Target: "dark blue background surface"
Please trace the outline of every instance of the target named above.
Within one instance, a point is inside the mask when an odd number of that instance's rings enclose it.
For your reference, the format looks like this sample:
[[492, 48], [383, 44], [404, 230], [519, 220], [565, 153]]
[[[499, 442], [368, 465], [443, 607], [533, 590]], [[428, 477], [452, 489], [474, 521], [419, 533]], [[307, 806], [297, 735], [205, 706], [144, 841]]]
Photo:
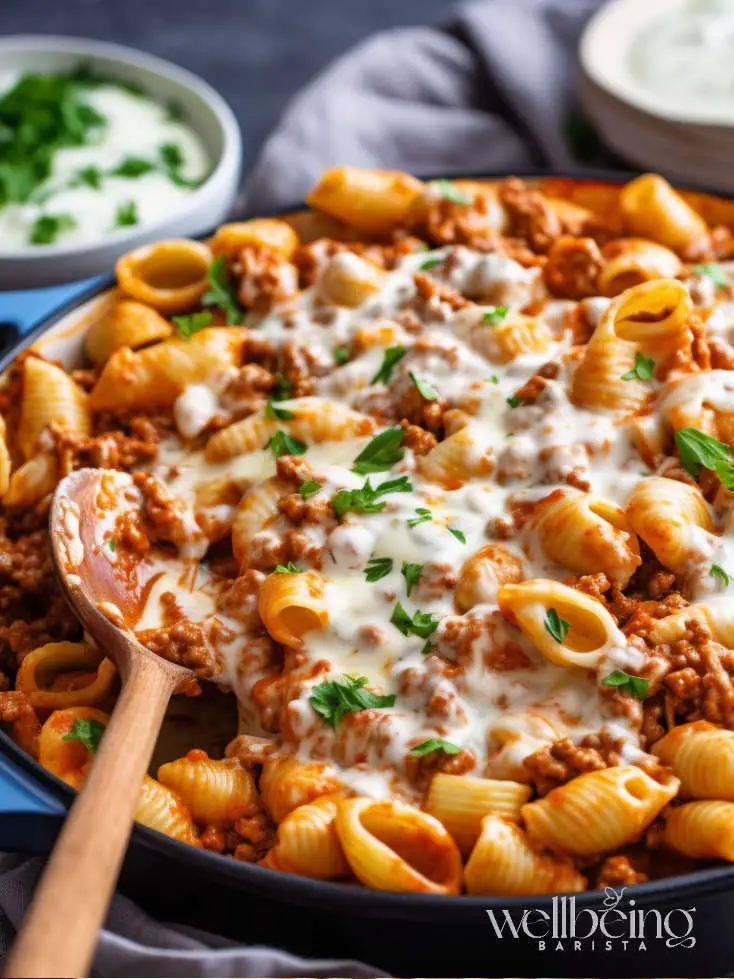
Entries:
[[[45, 33], [83, 36], [131, 45], [185, 66], [207, 80], [222, 93], [236, 113], [243, 133], [245, 168], [251, 165], [256, 153], [290, 97], [332, 59], [372, 32], [389, 27], [435, 22], [447, 15], [453, 0], [178, 0], [0, 0], [0, 35], [23, 33]], [[0, 294], [0, 320], [13, 320], [26, 328], [71, 295], [68, 286], [29, 293]]]

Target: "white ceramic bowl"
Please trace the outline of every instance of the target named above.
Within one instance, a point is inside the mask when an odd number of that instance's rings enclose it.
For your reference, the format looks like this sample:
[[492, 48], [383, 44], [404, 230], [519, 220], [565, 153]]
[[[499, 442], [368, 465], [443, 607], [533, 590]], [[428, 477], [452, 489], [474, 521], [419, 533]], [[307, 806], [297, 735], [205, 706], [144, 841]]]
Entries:
[[168, 62], [124, 46], [80, 38], [29, 35], [0, 38], [0, 64], [4, 70], [56, 72], [70, 70], [83, 61], [94, 71], [111, 79], [136, 83], [155, 100], [163, 103], [174, 102], [180, 107], [184, 120], [198, 135], [211, 156], [212, 171], [206, 181], [184, 200], [178, 208], [163, 219], [112, 232], [96, 241], [4, 249], [0, 240], [0, 290], [35, 288], [73, 281], [109, 271], [122, 253], [145, 242], [162, 238], [195, 235], [214, 227], [226, 217], [237, 193], [241, 164], [241, 136], [235, 117], [223, 98], [209, 85], [191, 73]]

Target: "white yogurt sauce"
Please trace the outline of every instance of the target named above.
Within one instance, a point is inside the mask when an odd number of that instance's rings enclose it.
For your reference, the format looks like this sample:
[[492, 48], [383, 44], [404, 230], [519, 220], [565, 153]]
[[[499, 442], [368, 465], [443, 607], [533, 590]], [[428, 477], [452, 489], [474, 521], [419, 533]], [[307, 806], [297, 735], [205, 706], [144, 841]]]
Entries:
[[[85, 145], [59, 148], [54, 155], [51, 175], [34, 192], [31, 200], [22, 203], [10, 202], [0, 207], [0, 248], [41, 247], [30, 241], [36, 221], [46, 215], [70, 215], [75, 225], [62, 228], [50, 244], [95, 241], [125, 226], [149, 224], [178, 208], [208, 174], [212, 161], [201, 140], [186, 123], [172, 117], [170, 109], [146, 96], [135, 94], [113, 83], [80, 89], [79, 98], [90, 105], [106, 120], [96, 140]], [[171, 143], [180, 149], [181, 166], [176, 168], [176, 175], [191, 185], [177, 183], [163, 165], [160, 147]], [[150, 171], [137, 176], [118, 176], [111, 174], [128, 157], [156, 164]], [[99, 189], [79, 181], [79, 171], [93, 167], [102, 174]], [[3, 72], [0, 76], [0, 97], [12, 88], [22, 76]], [[122, 226], [118, 217], [126, 211], [137, 219]]]

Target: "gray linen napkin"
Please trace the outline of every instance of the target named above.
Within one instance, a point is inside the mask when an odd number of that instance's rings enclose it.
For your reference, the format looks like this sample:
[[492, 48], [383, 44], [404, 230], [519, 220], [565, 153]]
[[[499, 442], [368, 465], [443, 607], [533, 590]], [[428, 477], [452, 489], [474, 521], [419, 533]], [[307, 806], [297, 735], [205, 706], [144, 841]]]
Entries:
[[[335, 62], [295, 98], [263, 150], [246, 185], [240, 211], [260, 214], [299, 201], [326, 167], [342, 164], [396, 168], [418, 173], [509, 171], [544, 166], [562, 168], [575, 163], [562, 135], [575, 69], [574, 49], [581, 27], [600, 0], [473, 0], [460, 6], [444, 29], [408, 28], [380, 33]], [[302, 959], [275, 949], [240, 945], [194, 929], [156, 922], [119, 893], [114, 900], [94, 958], [93, 976], [232, 977], [312, 976], [374, 977], [381, 971], [353, 962]], [[32, 895], [43, 861], [0, 855], [0, 959], [4, 956]]]

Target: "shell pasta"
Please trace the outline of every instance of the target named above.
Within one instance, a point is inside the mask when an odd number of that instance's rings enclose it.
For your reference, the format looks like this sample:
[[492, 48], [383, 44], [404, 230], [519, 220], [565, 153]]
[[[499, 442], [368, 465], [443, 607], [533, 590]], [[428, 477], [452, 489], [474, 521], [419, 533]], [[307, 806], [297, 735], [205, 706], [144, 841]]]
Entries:
[[[46, 524], [49, 499], [60, 479], [82, 466], [101, 470], [95, 540], [125, 608], [111, 608], [149, 649], [216, 683], [237, 709], [237, 724], [224, 738], [194, 697], [184, 757], [165, 755], [141, 784], [137, 820], [182, 842], [278, 872], [381, 890], [446, 895], [546, 895], [634, 883], [675, 873], [684, 860], [734, 860], [734, 641], [734, 230], [715, 200], [684, 193], [648, 174], [623, 187], [578, 181], [424, 181], [399, 172], [335, 167], [310, 192], [311, 211], [225, 224], [206, 242], [179, 240], [149, 244], [119, 259], [116, 288], [85, 310], [85, 321], [21, 353], [0, 381], [0, 724], [47, 769], [77, 790], [83, 785], [120, 687], [114, 666], [86, 637], [64, 602], [49, 559]], [[81, 361], [65, 356], [70, 336]]]

